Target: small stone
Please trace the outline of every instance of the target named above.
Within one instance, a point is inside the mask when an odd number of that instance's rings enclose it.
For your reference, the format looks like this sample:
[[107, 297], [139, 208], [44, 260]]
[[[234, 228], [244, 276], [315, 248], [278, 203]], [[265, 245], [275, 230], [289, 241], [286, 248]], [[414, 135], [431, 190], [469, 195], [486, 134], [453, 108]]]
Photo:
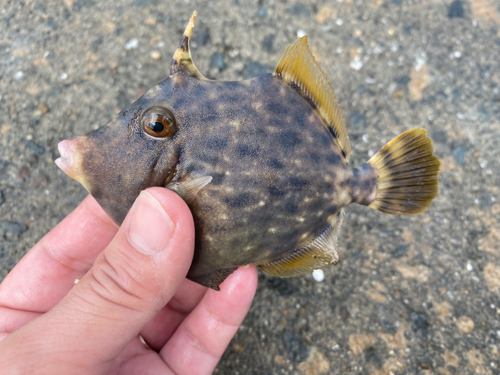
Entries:
[[410, 75], [411, 79], [408, 85], [410, 100], [414, 101], [418, 101], [422, 99], [423, 95], [423, 91], [430, 83], [430, 76], [427, 70], [426, 63], [419, 60], [416, 65], [412, 70]]
[[290, 8], [288, 8], [287, 12], [290, 13], [294, 15], [302, 15], [309, 16], [311, 12], [310, 11], [306, 6], [300, 3], [296, 3], [295, 5]]
[[404, 92], [399, 90], [400, 91], [395, 91], [393, 95], [394, 98], [396, 99], [400, 99], [404, 96]]
[[193, 40], [198, 46], [203, 46], [209, 43], [211, 40], [210, 36], [209, 31], [208, 29], [205, 29], [197, 35], [196, 36]]
[[19, 235], [23, 233], [27, 230], [27, 226], [22, 224], [17, 223], [15, 222], [5, 221], [1, 223], [1, 226], [5, 231], [10, 232], [15, 235]]
[[326, 374], [330, 372], [330, 364], [328, 360], [323, 353], [320, 352], [316, 347], [312, 347], [309, 354], [308, 358], [303, 362], [299, 363], [298, 367], [301, 372], [305, 375], [313, 375]]
[[60, 77], [62, 80], [66, 80], [68, 77], [67, 73], [62, 73], [60, 76]]
[[24, 140], [25, 145], [35, 153], [35, 155], [40, 156], [45, 153], [45, 148], [39, 145], [28, 139], [26, 140]]
[[460, 316], [456, 322], [457, 327], [460, 333], [465, 334], [471, 333], [474, 328], [474, 323], [472, 319], [470, 317], [466, 316]]
[[358, 55], [356, 55], [352, 61], [351, 60], [350, 66], [352, 69], [357, 71], [361, 69], [363, 65], [363, 62], [360, 56]]
[[2, 125], [0, 128], [0, 133], [1, 135], [5, 135], [10, 131], [11, 127], [10, 125]]
[[394, 258], [400, 258], [409, 251], [409, 246], [407, 245], [401, 245], [396, 248], [392, 254]]
[[14, 76], [17, 79], [21, 79], [24, 75], [22, 71], [19, 71], [15, 73]]
[[49, 108], [47, 104], [42, 102], [38, 106], [39, 111], [43, 114], [47, 113], [48, 111], [49, 113]]
[[17, 176], [20, 179], [25, 179], [29, 177], [31, 173], [29, 168], [25, 165], [24, 165], [20, 167], [18, 171]]
[[320, 270], [314, 270], [312, 273], [313, 278], [318, 282], [320, 282], [324, 281], [325, 275], [323, 270], [319, 269]]
[[316, 15], [315, 18], [318, 23], [323, 23], [330, 17], [332, 13], [332, 10], [329, 6], [325, 5], [324, 5]]
[[225, 62], [224, 61], [224, 57], [222, 53], [218, 52], [212, 55], [210, 63], [210, 68], [219, 70], [219, 71], [223, 70], [226, 66]]
[[241, 345], [237, 343], [234, 343], [233, 345], [233, 349], [236, 353], [240, 354], [244, 352], [245, 350], [245, 348]]
[[422, 313], [412, 312], [410, 316], [412, 321], [412, 325], [411, 327], [414, 332], [421, 331], [424, 336], [427, 336], [428, 334], [429, 323], [428, 318], [425, 314]]
[[80, 11], [82, 9], [87, 8], [91, 8], [94, 4], [92, 0], [77, 0], [72, 6], [72, 10], [76, 11]]
[[248, 61], [245, 65], [244, 71], [245, 79], [248, 79], [260, 76], [261, 75], [266, 74], [268, 69], [267, 66], [253, 61]]
[[458, 164], [462, 166], [465, 164], [465, 154], [467, 150], [467, 147], [464, 145], [460, 145], [462, 146], [459, 146], [453, 150], [452, 155], [455, 159]]
[[130, 40], [125, 44], [125, 49], [128, 50], [137, 49], [139, 45], [138, 39], [134, 38]]
[[366, 123], [366, 119], [365, 115], [359, 112], [355, 112], [352, 114], [351, 123], [352, 125], [356, 127], [363, 127]]
[[298, 30], [297, 31], [297, 38], [301, 38], [305, 36], [306, 36], [306, 32], [304, 30], [300, 29]]
[[349, 346], [353, 356], [356, 356], [363, 351], [376, 342], [376, 338], [372, 335], [360, 334], [354, 334], [349, 336], [348, 343], [349, 341]]
[[47, 185], [49, 183], [49, 179], [47, 176], [40, 174], [33, 179], [33, 186], [32, 184], [33, 189], [38, 189], [39, 187], [43, 187]]
[[157, 22], [155, 17], [148, 17], [145, 21], [146, 24], [152, 26], [156, 25]]
[[465, 15], [463, 4], [461, 0], [455, 0], [449, 5], [447, 14], [449, 18], [464, 18], [464, 13]]
[[410, 76], [406, 75], [400, 75], [402, 76], [397, 76], [394, 80], [395, 83], [399, 86], [407, 86], [411, 79]]
[[427, 283], [430, 275], [430, 270], [427, 266], [423, 265], [415, 264], [409, 265], [404, 263], [400, 263], [395, 265], [396, 270], [402, 274], [405, 279], [415, 279], [423, 283]]
[[270, 52], [273, 50], [273, 45], [275, 37], [275, 34], [268, 34], [263, 40], [261, 44], [262, 47], [265, 51]]
[[284, 362], [284, 358], [280, 355], [276, 355], [274, 358], [274, 362], [278, 365], [282, 365]]
[[150, 57], [154, 60], [159, 60], [161, 58], [161, 54], [160, 52], [155, 50], [150, 53]]
[[264, 5], [262, 4], [259, 9], [259, 16], [263, 18], [266, 17], [267, 13], [267, 11]]
[[487, 286], [490, 290], [495, 291], [499, 291], [500, 289], [500, 266], [496, 265], [492, 263], [488, 263], [484, 268], [483, 270], [486, 283]]
[[136, 7], [142, 7], [140, 8], [151, 7], [156, 6], [158, 4], [158, 0], [136, 0], [132, 2], [132, 5]]

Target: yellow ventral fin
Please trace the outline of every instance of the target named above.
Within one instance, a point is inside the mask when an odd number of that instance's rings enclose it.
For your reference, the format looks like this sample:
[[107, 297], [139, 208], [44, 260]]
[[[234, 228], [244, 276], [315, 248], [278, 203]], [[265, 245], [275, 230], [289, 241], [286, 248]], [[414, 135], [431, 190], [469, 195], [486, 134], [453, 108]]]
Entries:
[[349, 161], [351, 153], [351, 146], [341, 108], [336, 98], [333, 90], [325, 75], [315, 60], [307, 44], [307, 36], [300, 38], [293, 44], [287, 47], [275, 70], [275, 75], [279, 77], [296, 89], [300, 91], [316, 106], [320, 116], [328, 126], [347, 161]]
[[190, 43], [192, 32], [197, 14], [195, 10], [191, 16], [180, 43], [179, 46], [175, 52], [171, 63], [170, 76], [179, 73], [183, 73], [196, 78], [206, 80], [206, 79], [199, 71], [193, 62], [192, 59], [190, 47]]
[[212, 181], [212, 176], [202, 176], [186, 181], [178, 181], [170, 183], [165, 187], [175, 192], [188, 204], [192, 203], [200, 190]]
[[343, 220], [343, 211], [341, 210], [337, 215], [336, 219], [328, 226], [308, 244], [293, 251], [282, 258], [271, 262], [267, 264], [259, 266], [266, 274], [283, 278], [299, 276], [309, 273], [316, 269], [320, 269], [329, 265], [339, 263], [340, 257], [337, 248], [337, 239]]

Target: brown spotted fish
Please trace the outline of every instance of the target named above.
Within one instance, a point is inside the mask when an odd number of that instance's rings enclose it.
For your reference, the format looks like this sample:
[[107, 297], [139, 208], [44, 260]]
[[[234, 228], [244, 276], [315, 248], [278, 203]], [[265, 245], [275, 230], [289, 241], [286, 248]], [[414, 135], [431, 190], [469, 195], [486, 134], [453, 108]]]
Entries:
[[119, 114], [117, 118], [94, 132], [59, 144], [61, 156], [55, 163], [69, 176], [82, 184], [116, 223], [121, 224], [140, 191], [153, 186], [162, 186], [177, 192], [188, 204], [194, 217], [196, 230], [195, 256], [187, 278], [214, 289], [239, 266], [255, 262], [266, 274], [282, 277], [298, 276], [338, 262], [337, 235], [342, 223], [342, 209], [351, 203], [359, 203], [390, 214], [411, 215], [425, 212], [437, 194], [440, 161], [433, 153], [432, 142], [423, 128], [411, 129], [392, 140], [360, 168], [350, 167], [351, 145], [340, 106], [328, 81], [309, 50], [306, 37], [302, 37], [286, 49], [274, 73], [239, 82], [224, 82], [209, 80], [200, 73], [191, 59], [190, 41], [196, 13], [192, 16], [172, 60], [170, 77], [157, 85]]

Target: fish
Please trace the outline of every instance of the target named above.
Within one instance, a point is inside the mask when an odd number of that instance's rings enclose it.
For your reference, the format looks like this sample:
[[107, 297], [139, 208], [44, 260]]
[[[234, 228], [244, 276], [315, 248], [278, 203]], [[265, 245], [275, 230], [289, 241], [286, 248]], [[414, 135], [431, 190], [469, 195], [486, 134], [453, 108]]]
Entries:
[[189, 206], [195, 222], [195, 248], [193, 261], [187, 275], [188, 279], [216, 290], [225, 279], [240, 266], [255, 264], [268, 275], [284, 278], [303, 275], [339, 262], [338, 240], [346, 206], [354, 202], [392, 215], [414, 215], [426, 211], [437, 194], [440, 163], [425, 129], [413, 128], [394, 138], [363, 165], [354, 168], [348, 163], [353, 152], [342, 111], [329, 82], [310, 50], [305, 35], [287, 47], [274, 72], [243, 81], [221, 81], [206, 79], [192, 61], [190, 42], [197, 12], [192, 15], [171, 61], [170, 76], [146, 92], [142, 97], [119, 113], [115, 119], [91, 133], [60, 142], [58, 148], [61, 155], [55, 162], [70, 177], [80, 182], [119, 226], [141, 191], [152, 186], [164, 187], [177, 193]]

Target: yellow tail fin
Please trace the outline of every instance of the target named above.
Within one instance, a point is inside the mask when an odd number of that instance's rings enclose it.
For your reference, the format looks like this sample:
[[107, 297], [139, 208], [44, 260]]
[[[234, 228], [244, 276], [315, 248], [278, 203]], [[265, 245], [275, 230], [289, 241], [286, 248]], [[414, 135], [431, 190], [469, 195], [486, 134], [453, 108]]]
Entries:
[[368, 207], [387, 213], [398, 215], [415, 215], [426, 211], [437, 194], [438, 190], [438, 178], [440, 166], [440, 160], [433, 153], [432, 140], [426, 136], [427, 130], [420, 128], [414, 128], [403, 133], [391, 141], [367, 162], [377, 168], [378, 180], [376, 198]]

